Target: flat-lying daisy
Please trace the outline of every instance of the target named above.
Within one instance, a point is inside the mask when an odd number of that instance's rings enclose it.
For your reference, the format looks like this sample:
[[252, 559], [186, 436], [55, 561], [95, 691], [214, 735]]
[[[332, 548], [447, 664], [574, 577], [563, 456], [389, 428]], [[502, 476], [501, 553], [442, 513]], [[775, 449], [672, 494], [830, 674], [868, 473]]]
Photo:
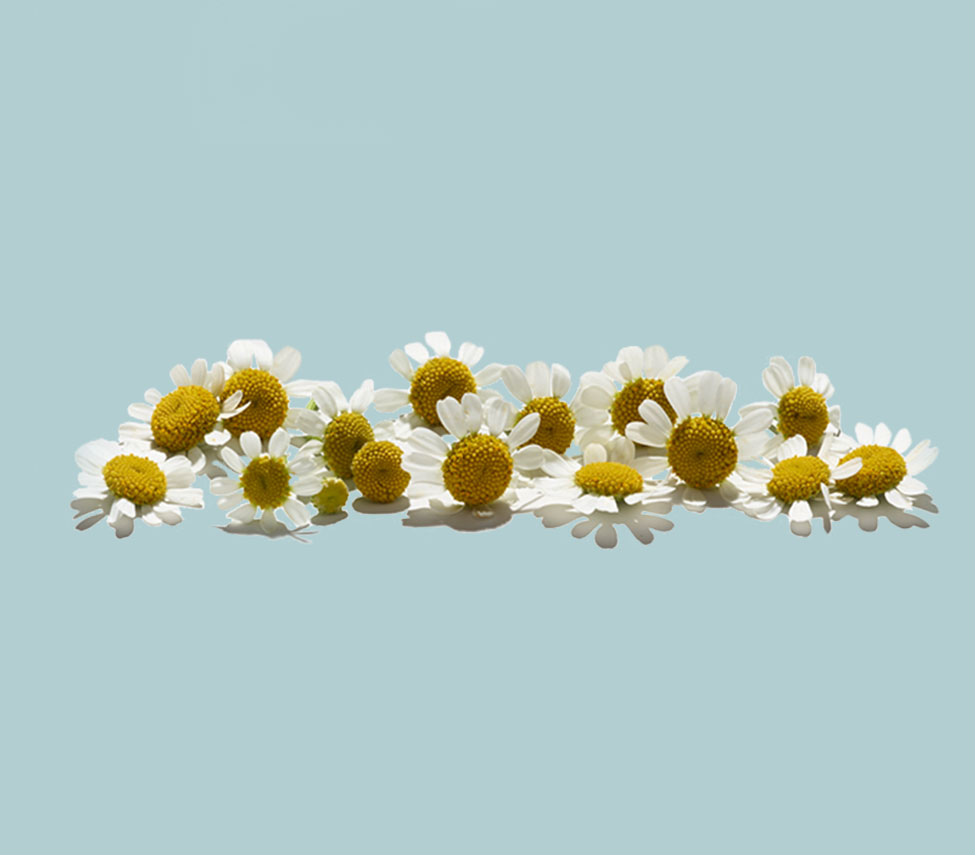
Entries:
[[134, 519], [139, 518], [149, 525], [156, 526], [161, 524], [176, 525], [182, 520], [180, 507], [203, 508], [203, 490], [191, 487], [196, 475], [188, 458], [180, 454], [169, 456], [150, 447], [148, 443], [119, 443], [100, 439], [84, 444], [76, 453], [75, 458], [80, 468], [79, 482], [82, 486], [75, 492], [71, 507], [77, 511], [76, 518], [90, 514], [76, 526], [82, 531], [105, 517], [119, 539], [133, 532]]
[[514, 365], [505, 366], [502, 373], [503, 382], [513, 396], [524, 405], [516, 416], [517, 420], [532, 412], [537, 412], [540, 416], [539, 428], [531, 439], [532, 443], [560, 454], [565, 453], [571, 445], [575, 436], [578, 412], [581, 408], [577, 398], [568, 403], [561, 399], [569, 392], [571, 376], [567, 368], [555, 362], [550, 366], [543, 362], [532, 362], [524, 370]]
[[350, 399], [346, 399], [339, 385], [330, 381], [324, 382], [312, 389], [311, 396], [318, 410], [305, 409], [295, 414], [294, 421], [304, 434], [320, 440], [323, 458], [326, 466], [342, 479], [352, 478], [352, 461], [359, 449], [375, 439], [373, 428], [364, 413], [372, 404], [375, 386], [370, 378], [363, 382]]

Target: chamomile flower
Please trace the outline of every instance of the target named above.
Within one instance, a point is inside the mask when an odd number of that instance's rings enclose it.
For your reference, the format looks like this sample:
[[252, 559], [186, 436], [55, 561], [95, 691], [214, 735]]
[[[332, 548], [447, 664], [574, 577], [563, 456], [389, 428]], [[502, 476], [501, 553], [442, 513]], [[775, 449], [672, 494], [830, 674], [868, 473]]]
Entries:
[[645, 400], [655, 401], [671, 419], [675, 418], [674, 410], [664, 391], [665, 382], [679, 373], [687, 363], [687, 358], [682, 356], [669, 358], [665, 349], [655, 345], [644, 349], [636, 346], [623, 347], [614, 362], [606, 363], [601, 371], [591, 371], [583, 374], [580, 383], [579, 400], [585, 409], [580, 414], [579, 421], [585, 423], [577, 439], [581, 448], [592, 442], [604, 443], [614, 436], [625, 436], [628, 423], [639, 420], [639, 407]]
[[515, 417], [519, 419], [532, 412], [537, 412], [540, 417], [540, 424], [530, 443], [560, 454], [565, 453], [571, 445], [575, 436], [577, 421], [576, 415], [580, 407], [576, 400], [567, 403], [561, 399], [568, 393], [571, 383], [571, 376], [567, 368], [555, 362], [550, 366], [543, 362], [532, 362], [524, 370], [514, 365], [506, 366], [502, 372], [503, 382], [513, 396], [524, 405]]
[[[451, 342], [445, 332], [428, 332], [425, 337], [426, 345], [414, 342], [394, 351], [389, 358], [390, 366], [410, 384], [408, 389], [388, 388], [375, 390], [375, 408], [381, 412], [393, 412], [407, 406], [412, 407], [412, 413], [400, 419], [408, 430], [402, 431], [406, 435], [417, 427], [443, 427], [437, 409], [438, 402], [448, 398], [459, 400], [467, 393], [477, 394], [484, 400], [498, 396], [497, 392], [483, 388], [500, 380], [503, 365], [492, 362], [474, 374], [473, 368], [483, 357], [483, 348], [468, 342], [461, 344], [456, 358], [450, 356]], [[433, 357], [427, 347], [433, 351]]]
[[700, 512], [707, 506], [722, 506], [740, 499], [740, 491], [734, 480], [728, 480], [744, 463], [767, 451], [774, 440], [766, 433], [773, 416], [762, 409], [753, 411], [741, 417], [733, 428], [725, 424], [737, 391], [735, 382], [713, 371], [702, 371], [690, 378], [670, 377], [664, 384], [664, 393], [672, 408], [673, 416], [655, 400], [645, 400], [638, 407], [639, 421], [632, 421], [626, 427], [626, 436], [635, 443], [655, 449], [665, 449], [666, 456], [653, 453], [648, 457], [648, 469], [658, 472], [670, 471], [665, 483], [675, 488], [675, 498], [688, 510]]
[[311, 517], [307, 504], [321, 491], [325, 471], [317, 457], [317, 442], [309, 442], [289, 458], [290, 435], [279, 426], [264, 443], [255, 431], [245, 431], [240, 437], [240, 445], [246, 461], [227, 445], [220, 452], [223, 462], [232, 471], [230, 476], [211, 480], [211, 492], [219, 496], [218, 505], [222, 510], [231, 509], [227, 515], [232, 524], [247, 524], [259, 518], [262, 528], [269, 533], [279, 527], [276, 511], [282, 510], [296, 526], [307, 525]]
[[790, 365], [782, 356], [771, 357], [769, 364], [762, 374], [763, 384], [768, 392], [777, 399], [772, 402], [760, 402], [749, 405], [741, 411], [743, 415], [760, 410], [772, 415], [772, 430], [787, 439], [800, 434], [805, 440], [808, 448], [813, 449], [827, 433], [836, 435], [840, 432], [840, 409], [839, 405], [829, 406], [826, 401], [834, 394], [834, 389], [827, 375], [816, 371], [815, 361], [809, 356], [800, 357], [798, 364], [798, 383]]
[[533, 470], [541, 464], [542, 448], [532, 445], [522, 447], [532, 438], [540, 422], [539, 413], [529, 413], [512, 427], [510, 406], [498, 397], [483, 404], [477, 394], [465, 392], [460, 401], [448, 397], [437, 403], [438, 420], [457, 439], [449, 445], [440, 435], [427, 428], [417, 428], [410, 436], [402, 462], [403, 469], [412, 477], [406, 492], [407, 497], [428, 500], [432, 508], [450, 511], [464, 507], [483, 508], [499, 501], [509, 503], [513, 499], [512, 480], [518, 470]]
[[781, 514], [788, 515], [791, 532], [802, 537], [811, 534], [811, 521], [815, 515], [823, 520], [824, 529], [829, 533], [832, 511], [829, 493], [837, 481], [855, 475], [861, 467], [861, 459], [855, 458], [839, 463], [844, 451], [830, 434], [822, 438], [817, 456], [810, 456], [805, 438], [799, 433], [783, 442], [766, 459], [767, 467], [762, 469], [742, 468], [731, 478], [738, 479], [745, 496], [739, 506], [746, 514], [761, 520], [770, 520]]
[[412, 478], [402, 465], [403, 449], [396, 443], [387, 440], [367, 442], [356, 453], [351, 465], [352, 476], [356, 487], [367, 501], [379, 504], [390, 504], [403, 495]]
[[363, 414], [372, 404], [375, 386], [370, 378], [363, 382], [350, 399], [346, 399], [339, 385], [330, 381], [320, 384], [312, 389], [311, 395], [318, 411], [305, 409], [295, 415], [294, 420], [299, 429], [305, 434], [320, 440], [323, 459], [327, 467], [342, 479], [352, 478], [352, 461], [359, 449], [376, 438], [370, 423]]
[[77, 528], [82, 531], [105, 517], [119, 539], [132, 533], [135, 519], [139, 518], [151, 526], [178, 524], [182, 519], [180, 507], [203, 508], [203, 491], [191, 486], [196, 476], [188, 459], [182, 454], [167, 456], [162, 452], [151, 448], [148, 443], [119, 443], [101, 439], [84, 444], [76, 453], [75, 458], [80, 468], [79, 483], [83, 486], [75, 491], [71, 505], [77, 512], [76, 517], [92, 514], [78, 523]]

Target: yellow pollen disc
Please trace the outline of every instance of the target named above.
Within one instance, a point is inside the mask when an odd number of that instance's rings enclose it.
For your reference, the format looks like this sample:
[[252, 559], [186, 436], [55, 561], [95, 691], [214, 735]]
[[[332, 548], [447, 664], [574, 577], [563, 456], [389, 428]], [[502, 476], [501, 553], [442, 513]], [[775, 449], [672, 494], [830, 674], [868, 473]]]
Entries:
[[163, 397], [155, 407], [151, 417], [151, 427], [154, 440], [158, 446], [172, 453], [183, 452], [199, 444], [214, 427], [220, 415], [220, 404], [210, 391], [201, 386], [188, 385], [180, 387]]
[[412, 477], [401, 466], [402, 450], [390, 441], [367, 442], [355, 455], [351, 467], [356, 486], [367, 500], [378, 503], [389, 503], [402, 496]]
[[673, 472], [690, 486], [700, 489], [714, 488], [735, 470], [737, 463], [738, 449], [732, 432], [723, 422], [708, 416], [693, 416], [685, 419], [673, 429], [667, 445], [668, 462]]
[[509, 484], [513, 470], [513, 460], [506, 444], [497, 437], [478, 433], [464, 438], [453, 444], [442, 465], [443, 482], [454, 499], [467, 505], [476, 506], [490, 503], [503, 495]]
[[541, 416], [539, 426], [534, 436], [524, 445], [535, 444], [562, 454], [568, 449], [572, 442], [575, 430], [575, 420], [569, 405], [555, 397], [541, 397], [530, 400], [516, 416], [516, 423], [529, 413], [537, 413]]
[[167, 491], [166, 479], [162, 470], [154, 461], [132, 454], [122, 454], [112, 458], [103, 467], [102, 474], [109, 489], [117, 496], [128, 499], [137, 505], [152, 505], [164, 499]]
[[796, 386], [789, 390], [779, 399], [778, 410], [778, 430], [786, 438], [801, 434], [810, 448], [819, 442], [829, 424], [829, 413], [824, 397], [807, 386]]
[[450, 397], [460, 400], [465, 393], [473, 393], [477, 391], [475, 379], [469, 367], [458, 360], [448, 357], [435, 357], [420, 365], [412, 377], [409, 399], [415, 413], [433, 426], [440, 426], [441, 422], [436, 411], [436, 405], [439, 400]]
[[248, 368], [234, 373], [225, 384], [220, 400], [224, 401], [239, 389], [244, 393], [240, 404], [250, 403], [248, 407], [241, 413], [225, 421], [224, 426], [236, 437], [247, 431], [255, 431], [262, 440], [267, 440], [276, 429], [283, 426], [289, 409], [289, 401], [288, 396], [279, 380], [267, 371]]
[[638, 411], [640, 405], [646, 400], [652, 400], [659, 404], [673, 423], [677, 415], [664, 394], [664, 381], [657, 379], [638, 378], [625, 384], [621, 390], [616, 394], [610, 409], [610, 413], [614, 429], [621, 435], [625, 435], [626, 426], [632, 421], [642, 421]]
[[643, 486], [642, 476], [633, 468], [617, 462], [595, 462], [581, 466], [575, 476], [575, 484], [588, 493], [620, 499], [626, 496], [640, 491]]
[[352, 478], [352, 462], [356, 454], [365, 444], [374, 440], [374, 433], [369, 421], [359, 412], [346, 412], [338, 415], [327, 424], [322, 443], [322, 452], [327, 466], [341, 478]]
[[820, 493], [820, 486], [828, 482], [830, 475], [829, 467], [818, 457], [810, 456], [799, 456], [780, 461], [772, 468], [772, 477], [767, 485], [768, 493], [785, 502], [792, 502], [809, 499]]
[[290, 474], [284, 458], [276, 458], [261, 456], [251, 460], [240, 477], [240, 483], [243, 489], [244, 499], [260, 509], [271, 509], [281, 507], [291, 494]]
[[331, 514], [338, 513], [346, 503], [349, 495], [348, 487], [343, 480], [339, 478], [330, 477], [324, 479], [322, 489], [312, 497], [311, 501], [320, 514]]
[[858, 498], [880, 495], [897, 486], [907, 474], [906, 462], [900, 454], [892, 448], [872, 444], [858, 447], [839, 460], [841, 464], [857, 457], [862, 459], [861, 469], [854, 475], [836, 482], [838, 488], [849, 495]]

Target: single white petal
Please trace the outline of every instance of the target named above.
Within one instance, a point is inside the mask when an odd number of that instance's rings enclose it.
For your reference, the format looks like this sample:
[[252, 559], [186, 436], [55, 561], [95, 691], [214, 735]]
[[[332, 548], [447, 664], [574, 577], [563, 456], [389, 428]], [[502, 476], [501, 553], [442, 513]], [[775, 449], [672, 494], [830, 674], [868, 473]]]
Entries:
[[418, 342], [411, 342], [404, 347], [405, 352], [415, 363], [422, 364], [430, 360], [430, 355], [426, 347], [422, 344]]
[[525, 374], [520, 367], [513, 365], [507, 365], [502, 372], [502, 378], [505, 385], [514, 397], [523, 403], [528, 403], [532, 398], [532, 390]]
[[283, 510], [296, 526], [302, 526], [307, 525], [310, 521], [311, 515], [306, 504], [290, 497], [284, 501]]
[[816, 373], [815, 361], [810, 356], [803, 356], [799, 358], [798, 367], [798, 376], [800, 385], [812, 387], [813, 385]]
[[529, 413], [514, 426], [507, 438], [507, 443], [510, 448], [514, 449], [528, 442], [536, 433], [540, 423], [540, 415], [537, 413]]
[[564, 366], [558, 363], [553, 363], [551, 367], [551, 394], [557, 398], [563, 398], [568, 392], [571, 385], [571, 376], [569, 370]]
[[543, 456], [541, 447], [533, 444], [512, 451], [512, 455], [515, 466], [522, 470], [534, 470], [540, 468], [543, 462]]
[[245, 467], [239, 456], [233, 450], [225, 446], [220, 451], [220, 456], [223, 461], [230, 469], [239, 474], [243, 473]]
[[445, 332], [441, 331], [427, 332], [424, 339], [433, 352], [437, 357], [450, 356], [451, 343], [449, 338]]
[[704, 415], [713, 415], [716, 409], [718, 393], [718, 386], [722, 379], [721, 375], [715, 371], [701, 371], [699, 375], [697, 391], [697, 410]]
[[834, 481], [841, 480], [854, 476], [861, 468], [863, 462], [861, 457], [855, 457], [846, 462], [835, 467], [831, 472], [832, 477]]
[[812, 509], [808, 501], [800, 500], [792, 503], [789, 510], [789, 519], [798, 522], [805, 522], [812, 519]]
[[466, 420], [461, 403], [454, 398], [448, 397], [437, 401], [436, 408], [439, 419], [448, 432], [459, 439], [467, 435], [468, 431]]
[[877, 426], [874, 433], [874, 443], [881, 446], [888, 446], [891, 440], [892, 436], [890, 428], [884, 423], [880, 422]]
[[247, 457], [254, 458], [259, 456], [262, 452], [262, 444], [260, 439], [256, 432], [252, 431], [245, 431], [239, 438], [240, 444], [243, 452]]
[[742, 417], [732, 430], [736, 436], [759, 432], [767, 429], [771, 423], [771, 416], [767, 411], [761, 410], [755, 410]]
[[714, 411], [715, 417], [722, 421], [726, 420], [729, 414], [737, 392], [737, 386], [734, 381], [729, 378], [721, 378], [717, 390], [715, 397]]
[[859, 445], [864, 445], [873, 444], [873, 430], [867, 425], [863, 423], [857, 423], [854, 430], [857, 441]]
[[380, 412], [393, 412], [409, 404], [409, 392], [404, 390], [389, 388], [375, 390], [374, 403], [375, 409]]
[[184, 365], [178, 364], [171, 369], [170, 373], [170, 377], [173, 383], [178, 387], [188, 385], [191, 383], [191, 377]]
[[545, 363], [540, 361], [534, 361], [527, 366], [526, 371], [526, 375], [534, 397], [551, 397], [551, 377], [549, 369]]
[[901, 428], [894, 437], [892, 442], [891, 447], [900, 454], [904, 455], [911, 443], [911, 437], [909, 431], [905, 428]]
[[366, 379], [353, 394], [349, 402], [349, 409], [354, 412], [363, 413], [371, 406], [374, 395], [374, 384], [372, 379]]
[[251, 503], [246, 503], [229, 512], [227, 515], [232, 521], [240, 523], [249, 523], [253, 520], [257, 509]]
[[466, 433], [477, 433], [480, 429], [483, 423], [483, 406], [480, 398], [474, 393], [466, 393], [462, 396], [461, 405], [466, 426]]
[[479, 387], [492, 385], [501, 379], [504, 366], [500, 363], [490, 363], [474, 374], [475, 382]]
[[677, 420], [681, 421], [691, 415], [692, 411], [691, 396], [686, 381], [679, 377], [673, 377], [665, 380], [664, 387], [665, 397], [674, 409], [677, 416]]
[[280, 457], [284, 455], [290, 444], [290, 436], [287, 431], [282, 428], [277, 428], [271, 436], [268, 442], [268, 452], [273, 457]]
[[463, 342], [460, 347], [458, 353], [458, 359], [468, 367], [472, 367], [478, 363], [483, 356], [484, 349], [470, 342]]

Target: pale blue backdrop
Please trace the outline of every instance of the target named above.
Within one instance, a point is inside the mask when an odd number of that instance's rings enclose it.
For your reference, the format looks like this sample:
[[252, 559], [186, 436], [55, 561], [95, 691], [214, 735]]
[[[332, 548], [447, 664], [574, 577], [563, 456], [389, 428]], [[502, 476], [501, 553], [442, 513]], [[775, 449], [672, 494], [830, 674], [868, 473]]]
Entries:
[[[748, 853], [968, 853], [975, 851], [970, 506], [973, 168], [971, 5], [959, 2], [397, 2], [36, 2], [6, 8], [0, 33], [4, 347], [4, 568], [0, 577], [0, 845], [3, 853], [182, 853]], [[103, 525], [80, 535], [69, 518], [78, 444], [113, 432], [128, 406], [178, 362], [221, 358], [232, 338], [259, 337], [303, 351], [303, 376], [392, 384], [387, 353], [433, 328], [485, 345], [490, 361], [562, 360], [577, 377], [629, 344], [659, 344], [739, 380], [739, 404], [764, 397], [759, 375], [769, 356], [813, 354], [834, 381], [847, 424], [882, 421], [934, 440], [942, 455], [925, 477], [942, 511], [927, 530], [860, 532], [851, 523], [805, 541], [731, 513], [672, 514], [677, 527], [646, 548], [629, 539], [611, 553], [522, 517], [495, 533], [405, 529], [395, 517], [355, 517], [319, 532], [309, 545], [226, 536], [214, 505], [172, 530], [140, 530], [121, 543]]]

